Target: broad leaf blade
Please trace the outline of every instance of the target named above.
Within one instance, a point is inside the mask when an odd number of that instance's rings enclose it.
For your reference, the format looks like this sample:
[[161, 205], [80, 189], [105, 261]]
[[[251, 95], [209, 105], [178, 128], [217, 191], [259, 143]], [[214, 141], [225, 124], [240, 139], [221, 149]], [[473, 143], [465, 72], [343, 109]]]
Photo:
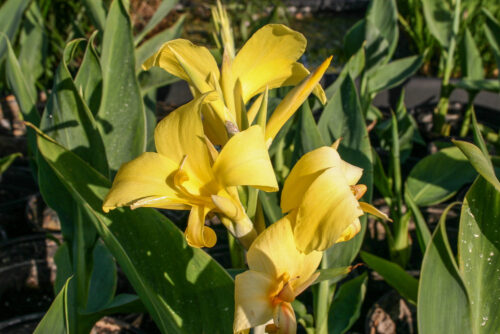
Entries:
[[66, 310], [67, 308], [67, 299], [68, 289], [71, 279], [70, 277], [65, 284], [52, 303], [49, 309], [35, 329], [34, 334], [71, 334], [67, 325], [67, 319], [68, 315]]
[[413, 56], [394, 61], [390, 63], [376, 67], [375, 69], [368, 74], [368, 78], [367, 89], [369, 93], [375, 93], [392, 88], [401, 84], [409, 77], [413, 75], [421, 66], [423, 62], [423, 56]]
[[111, 5], [104, 30], [101, 64], [103, 80], [102, 97], [100, 108], [97, 117], [105, 146], [109, 165], [112, 171], [117, 171], [121, 164], [133, 159], [146, 149], [146, 118], [142, 99], [135, 72], [134, 46], [130, 18], [122, 0], [114, 0]]
[[453, 147], [446, 148], [419, 161], [411, 171], [406, 182], [406, 189], [416, 205], [421, 206], [426, 206], [439, 203], [451, 197], [464, 185], [473, 181], [476, 176], [476, 172], [470, 166], [466, 158], [459, 149]]
[[499, 191], [500, 191], [500, 183], [495, 173], [492, 163], [489, 158], [484, 155], [478, 147], [470, 143], [464, 141], [456, 140], [452, 142], [464, 153], [471, 164], [477, 172]]
[[[4, 33], [12, 43], [16, 35], [22, 20], [23, 14], [26, 9], [32, 0], [9, 0], [4, 3], [0, 9], [0, 33]], [[5, 54], [7, 46], [5, 39], [0, 39], [0, 61]]]
[[461, 214], [458, 247], [458, 259], [461, 273], [469, 294], [472, 313], [473, 333], [492, 333], [500, 328], [500, 319], [497, 314], [500, 307], [500, 278], [499, 274], [500, 262], [500, 229], [498, 225], [500, 214], [500, 192], [482, 178], [479, 177], [466, 195]]
[[453, 15], [453, 11], [447, 0], [422, 0], [423, 9], [424, 15], [428, 28], [432, 34], [444, 48], [448, 48], [452, 35]]
[[480, 80], [484, 79], [484, 75], [483, 64], [481, 59], [481, 55], [477, 46], [470, 31], [467, 27], [465, 30], [465, 35], [462, 42], [460, 51], [461, 55], [462, 65], [461, 63], [463, 77], [472, 80]]
[[233, 320], [234, 284], [229, 275], [213, 260], [204, 251], [188, 247], [182, 232], [166, 218], [153, 209], [144, 208], [132, 211], [128, 209], [117, 209], [108, 214], [103, 213], [101, 207], [103, 199], [110, 187], [110, 182], [80, 158], [44, 136], [39, 134], [38, 139], [39, 149], [47, 162], [75, 198], [82, 203], [93, 216], [93, 222], [105, 244], [117, 260], [123, 270], [158, 326], [163, 333], [199, 333], [204, 331], [208, 333], [231, 333]]
[[446, 333], [468, 334], [471, 333], [471, 311], [469, 305], [469, 298], [465, 287], [454, 259], [454, 255], [451, 250], [446, 233], [446, 216], [453, 203], [444, 212], [429, 244], [423, 259], [422, 266], [418, 297], [418, 307], [417, 312], [419, 333], [423, 334]]
[[[373, 180], [373, 172], [371, 147], [364, 119], [354, 84], [349, 75], [346, 75], [341, 87], [327, 104], [318, 125], [321, 134], [326, 143], [333, 143], [337, 138], [342, 138], [339, 149], [339, 152], [342, 159], [354, 165], [364, 169], [362, 178], [359, 182], [368, 186], [368, 190], [363, 199], [369, 202], [371, 199]], [[328, 260], [328, 267], [340, 267], [349, 265], [356, 256], [362, 243], [366, 226], [366, 216], [361, 217], [362, 229], [354, 238], [346, 242], [336, 244], [326, 252]]]
[[332, 334], [344, 334], [349, 330], [359, 317], [361, 313], [361, 309], [366, 292], [368, 280], [367, 272], [346, 282], [341, 285], [330, 307], [328, 323], [328, 332]]
[[381, 275], [389, 285], [393, 286], [400, 294], [410, 302], [416, 305], [417, 304], [418, 284], [418, 280], [406, 272], [402, 267], [397, 264], [379, 257], [366, 252], [361, 252], [361, 259], [371, 268]]

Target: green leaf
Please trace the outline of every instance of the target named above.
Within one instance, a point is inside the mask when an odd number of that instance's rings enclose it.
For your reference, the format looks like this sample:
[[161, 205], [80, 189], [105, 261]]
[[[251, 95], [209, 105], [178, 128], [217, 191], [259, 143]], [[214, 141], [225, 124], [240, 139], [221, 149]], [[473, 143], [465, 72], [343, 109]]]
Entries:
[[63, 289], [68, 279], [72, 276], [73, 270], [71, 260], [71, 256], [68, 245], [68, 242], [64, 242], [58, 247], [56, 252], [54, 256], [54, 261], [56, 265], [57, 269], [57, 273], [56, 278], [54, 284], [54, 291], [56, 295]]
[[116, 172], [121, 164], [130, 160], [143, 153], [146, 147], [146, 116], [135, 72], [134, 46], [130, 18], [122, 0], [116, 0], [112, 2], [106, 22], [103, 39], [101, 62], [103, 80], [102, 97], [100, 108], [97, 117], [106, 150], [106, 154], [111, 171]]
[[410, 195], [406, 189], [403, 197], [405, 201], [412, 213], [416, 227], [417, 236], [419, 244], [422, 254], [424, 253], [431, 238], [431, 234], [429, 229], [423, 216], [419, 208]]
[[157, 106], [156, 101], [157, 103], [157, 94], [156, 90], [150, 90], [145, 93], [143, 99], [144, 99], [144, 103], [146, 115], [147, 135], [147, 151], [151, 152], [155, 151], [154, 133], [157, 122], [156, 114]]
[[396, 289], [398, 293], [410, 302], [417, 305], [418, 284], [418, 280], [406, 272], [402, 267], [395, 263], [366, 252], [360, 252], [363, 261], [371, 268], [381, 275], [387, 283]]
[[417, 316], [419, 333], [424, 334], [444, 333], [471, 334], [471, 311], [469, 305], [469, 298], [454, 258], [446, 233], [446, 216], [451, 207], [458, 203], [452, 203], [442, 214], [439, 224], [434, 233], [423, 258], [418, 294]]
[[365, 40], [366, 20], [365, 19], [361, 19], [349, 29], [344, 37], [343, 42], [344, 53], [347, 58], [351, 58], [361, 49], [363, 44]]
[[97, 242], [93, 250], [92, 258], [93, 258], [92, 266], [93, 270], [91, 275], [90, 284], [88, 292], [88, 299], [86, 307], [86, 312], [90, 313], [95, 312], [106, 308], [108, 304], [112, 302], [115, 293], [117, 282], [117, 275], [115, 262], [111, 254], [102, 242]]
[[[157, 34], [153, 37], [149, 39], [140, 46], [135, 50], [136, 62], [136, 71], [140, 71], [142, 64], [150, 57], [157, 52], [162, 45], [167, 42], [175, 38], [179, 38], [182, 32], [183, 25], [185, 18], [183, 14], [172, 27], [168, 28]], [[164, 4], [173, 1], [165, 0], [164, 1], [161, 6]], [[160, 11], [158, 10], [155, 15]]]
[[[354, 165], [364, 169], [363, 176], [360, 182], [369, 188], [364, 198], [365, 201], [370, 201], [372, 192], [373, 180], [372, 150], [364, 119], [354, 84], [349, 75], [347, 75], [339, 89], [327, 104], [319, 121], [318, 127], [322, 136], [326, 143], [332, 143], [335, 139], [342, 138], [338, 151], [342, 159]], [[356, 256], [361, 245], [366, 227], [366, 216], [361, 217], [362, 230], [354, 238], [346, 242], [336, 244], [325, 252], [328, 260], [328, 267], [340, 267], [349, 265]]]
[[484, 75], [483, 64], [481, 59], [481, 55], [477, 46], [470, 31], [466, 26], [465, 31], [465, 35], [461, 44], [460, 54], [462, 63], [461, 65], [462, 69], [462, 76], [468, 79], [475, 80], [480, 80], [484, 79]]
[[90, 163], [100, 172], [107, 176], [108, 171], [104, 152], [104, 145], [98, 130], [97, 125], [92, 114], [83, 100], [78, 91], [68, 69], [67, 64], [72, 58], [74, 52], [78, 46], [83, 40], [79, 39], [68, 43], [63, 52], [63, 58], [55, 73], [54, 82], [52, 93], [49, 97], [47, 103], [46, 108], [41, 121], [41, 129], [69, 150], [74, 150], [82, 158]]
[[390, 63], [379, 66], [375, 68], [367, 74], [367, 91], [370, 93], [375, 93], [392, 88], [399, 85], [416, 72], [423, 64], [423, 56], [412, 56], [405, 58], [399, 59]]
[[321, 269], [317, 272], [320, 272], [318, 278], [311, 284], [315, 284], [328, 280], [330, 284], [333, 284], [338, 282], [343, 279], [346, 275], [350, 273], [352, 269], [352, 266], [344, 266], [346, 267], [331, 268]]
[[110, 181], [95, 170], [79, 157], [43, 135], [38, 135], [38, 143], [40, 151], [47, 162], [74, 197], [92, 214], [93, 222], [105, 244], [114, 256], [159, 328], [164, 333], [193, 333], [208, 332], [231, 333], [234, 308], [234, 283], [228, 274], [202, 250], [188, 247], [183, 234], [174, 224], [154, 209], [143, 208], [132, 211], [128, 209], [117, 209], [105, 215], [101, 208], [103, 199], [110, 187]]
[[106, 14], [106, 10], [104, 6], [105, 2], [98, 0], [82, 0], [82, 2], [85, 7], [92, 22], [98, 30], [102, 32], [105, 28]]
[[406, 189], [408, 193], [412, 198], [416, 205], [421, 206], [426, 206], [436, 204], [444, 201], [450, 198], [464, 185], [473, 181], [476, 176], [476, 172], [470, 166], [466, 158], [458, 148], [453, 147], [443, 149], [436, 153], [426, 157], [419, 161], [411, 171], [406, 182]]
[[70, 334], [69, 328], [67, 325], [67, 319], [68, 315], [66, 310], [67, 306], [67, 301], [68, 287], [72, 278], [68, 278], [63, 288], [58, 294], [55, 299], [52, 303], [49, 309], [35, 329], [34, 334]]
[[479, 177], [468, 192], [461, 210], [458, 246], [458, 259], [462, 276], [470, 298], [470, 306], [472, 313], [472, 333], [493, 333], [500, 328], [500, 319], [497, 315], [500, 308], [500, 230], [498, 224], [498, 217], [500, 217], [500, 192], [484, 179]]
[[47, 51], [48, 37], [45, 31], [43, 17], [38, 6], [38, 2], [33, 2], [30, 6], [26, 13], [20, 38], [20, 43], [19, 62], [24, 74], [29, 77], [29, 82], [34, 82], [43, 74], [45, 66], [45, 59], [47, 56]]
[[[486, 22], [484, 26], [484, 30], [487, 38], [493, 50], [496, 60], [498, 68], [500, 68], [500, 23], [486, 8], [482, 8], [483, 11], [486, 17]], [[500, 73], [499, 76], [500, 79]]]
[[[7, 37], [9, 41], [13, 42], [16, 35], [18, 31], [24, 12], [32, 0], [7, 0], [0, 9], [0, 33], [4, 33]], [[0, 38], [0, 61], [5, 54], [5, 52], [7, 47], [6, 40]]]
[[[163, 0], [162, 2], [146, 25], [142, 30], [134, 39], [135, 45], [138, 45], [148, 33], [158, 25], [169, 13], [176, 4], [177, 4], [178, 0]], [[164, 34], [164, 31], [158, 34], [159, 35]], [[164, 42], [168, 41], [170, 39], [165, 39]], [[180, 22], [178, 21], [175, 25], [176, 25]]]
[[491, 160], [483, 154], [480, 149], [476, 146], [470, 143], [463, 141], [457, 140], [453, 140], [453, 142], [465, 155], [474, 169], [499, 191], [500, 191], [500, 183], [495, 173]]
[[324, 141], [319, 131], [317, 126], [308, 101], [306, 100], [300, 109], [297, 115], [297, 119], [298, 123], [297, 125], [298, 129], [295, 139], [294, 156], [296, 162], [300, 157], [309, 152], [320, 147], [325, 146]]
[[146, 71], [141, 71], [138, 76], [138, 78], [141, 90], [144, 93], [157, 88], [168, 85], [175, 82], [180, 79], [176, 77], [167, 72], [163, 69], [159, 67], [153, 67]]
[[399, 36], [397, 16], [396, 0], [372, 0], [369, 5], [367, 10], [366, 19], [365, 37], [366, 41], [366, 65], [367, 69], [373, 68], [377, 65], [387, 63], [392, 57], [396, 48]]
[[448, 0], [422, 0], [423, 9], [424, 15], [428, 28], [432, 34], [444, 48], [448, 48], [453, 32], [452, 33], [453, 19], [453, 10]]
[[335, 296], [333, 302], [330, 306], [328, 324], [329, 334], [343, 334], [347, 332], [357, 320], [361, 313], [361, 309], [366, 292], [368, 279], [367, 273], [366, 272], [361, 275], [342, 284]]
[[102, 90], [102, 76], [101, 69], [97, 52], [94, 47], [94, 42], [97, 32], [94, 32], [88, 40], [84, 56], [74, 81], [77, 89], [88, 107], [94, 116], [95, 117], [98, 111], [101, 100]]
[[[36, 105], [36, 94], [35, 83], [32, 81], [27, 81], [24, 75], [20, 65], [9, 41], [6, 41], [7, 49], [6, 71], [7, 81], [13, 90], [20, 108], [24, 120], [32, 123], [38, 126], [40, 122], [40, 117]], [[5, 35], [0, 40], [5, 41]]]
[[460, 88], [469, 91], [479, 91], [483, 90], [490, 91], [496, 93], [500, 93], [500, 81], [496, 79], [489, 79], [473, 80], [464, 78], [452, 83], [452, 87]]
[[22, 156], [22, 154], [20, 153], [14, 153], [7, 156], [0, 158], [0, 176], [4, 173], [15, 160], [17, 158]]
[[258, 198], [261, 203], [267, 221], [271, 224], [277, 221], [283, 217], [281, 209], [279, 205], [279, 198], [277, 193], [270, 193], [259, 191]]

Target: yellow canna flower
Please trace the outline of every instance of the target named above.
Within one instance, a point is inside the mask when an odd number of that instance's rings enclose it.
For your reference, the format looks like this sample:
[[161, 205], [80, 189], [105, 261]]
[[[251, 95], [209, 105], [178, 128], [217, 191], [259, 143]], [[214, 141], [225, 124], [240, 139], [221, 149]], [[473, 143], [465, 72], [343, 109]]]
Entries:
[[361, 229], [359, 218], [365, 212], [375, 215], [384, 219], [389, 219], [386, 215], [367, 203], [357, 201], [363, 196], [367, 189], [365, 185], [357, 185], [363, 170], [344, 161], [340, 157], [336, 149], [332, 147], [321, 147], [304, 155], [296, 164], [285, 181], [282, 193], [281, 206], [283, 212], [292, 212], [297, 215], [294, 226], [294, 232], [297, 248], [302, 251], [307, 253], [314, 250], [321, 251], [325, 250], [337, 242], [351, 240]]
[[[158, 52], [145, 62], [143, 66], [146, 70], [153, 66], [158, 66], [170, 73], [188, 82], [194, 97], [212, 91], [218, 92], [219, 98], [205, 105], [202, 110], [205, 122], [207, 136], [216, 144], [224, 144], [228, 138], [226, 129], [228, 125], [236, 127], [238, 131], [244, 128], [242, 113], [246, 104], [255, 96], [262, 93], [267, 89], [295, 85], [308, 77], [309, 71], [297, 61], [304, 51], [306, 46], [306, 40], [303, 35], [281, 24], [269, 24], [255, 32], [240, 50], [233, 59], [231, 52], [227, 49], [223, 56], [222, 67], [220, 71], [214, 58], [205, 47], [197, 46], [185, 39], [178, 39], [167, 42], [160, 48]], [[298, 108], [312, 91], [324, 104], [326, 100], [325, 93], [318, 83], [323, 73], [307, 80], [308, 84], [300, 89], [307, 93], [296, 107], [294, 111]], [[301, 98], [303, 94], [295, 93], [296, 97]]]
[[259, 325], [265, 324], [273, 318], [274, 324], [265, 326], [268, 332], [279, 333], [296, 333], [295, 315], [291, 303], [296, 297], [315, 281], [318, 275], [316, 271], [322, 257], [322, 252], [312, 251], [307, 255], [297, 250], [292, 229], [294, 214], [286, 216], [269, 227], [255, 239], [247, 254], [249, 270], [235, 277], [235, 317], [233, 327], [234, 332], [240, 332]]
[[200, 96], [189, 103], [177, 109], [164, 118], [155, 129], [155, 144], [158, 153], [146, 152], [135, 159], [121, 166], [114, 180], [112, 187], [103, 203], [103, 210], [107, 212], [120, 206], [129, 206], [133, 209], [140, 207], [152, 207], [179, 210], [191, 209], [185, 234], [189, 245], [196, 247], [212, 247], [217, 240], [214, 231], [204, 225], [206, 215], [212, 211], [221, 213], [232, 220], [235, 224], [225, 226], [238, 238], [250, 243], [256, 235], [252, 223], [247, 216], [239, 200], [236, 186], [245, 185], [251, 186], [267, 191], [277, 191], [278, 187], [273, 170], [264, 141], [263, 130], [258, 126], [253, 126], [233, 136], [219, 154], [204, 135], [200, 112], [203, 101], [208, 96]]

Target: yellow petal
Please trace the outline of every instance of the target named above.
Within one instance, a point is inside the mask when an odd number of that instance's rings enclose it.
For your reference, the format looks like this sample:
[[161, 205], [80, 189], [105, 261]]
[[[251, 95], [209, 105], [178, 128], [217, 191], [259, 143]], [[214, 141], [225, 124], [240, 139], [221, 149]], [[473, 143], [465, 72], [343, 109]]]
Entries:
[[392, 221], [387, 215], [379, 210], [373, 206], [367, 203], [363, 202], [359, 202], [359, 204], [362, 210], [365, 212], [373, 215], [384, 220]]
[[153, 66], [158, 66], [175, 76], [187, 81], [190, 85], [195, 86], [188, 74], [179, 62], [178, 57], [180, 57], [185, 60], [186, 64], [195, 75], [206, 81], [212, 71], [219, 80], [220, 75], [217, 64], [215, 60], [207, 48], [195, 45], [189, 41], [184, 39], [175, 39], [162, 45], [158, 52], [146, 61], [142, 67], [146, 70]]
[[274, 287], [273, 279], [266, 274], [250, 270], [236, 276], [235, 281], [235, 313], [233, 327], [233, 332], [238, 332], [263, 324], [272, 319], [273, 315], [273, 308], [269, 293]]
[[279, 304], [275, 310], [273, 318], [274, 318], [274, 322], [277, 327], [280, 334], [296, 334], [297, 328], [297, 324], [295, 314], [293, 308], [291, 304], [286, 302], [282, 302], [284, 303]]
[[160, 121], [155, 130], [155, 143], [158, 153], [179, 164], [184, 161], [183, 169], [189, 177], [189, 182], [190, 190], [198, 195], [205, 194], [213, 194], [217, 193], [217, 189], [209, 186], [214, 179], [211, 169], [210, 158], [209, 152], [205, 142], [202, 122], [201, 120], [200, 109], [204, 96], [201, 96], [173, 111], [161, 121]]
[[219, 182], [225, 186], [232, 186], [247, 185], [261, 189], [265, 191], [278, 191], [278, 186], [273, 169], [264, 140], [263, 132], [259, 125], [255, 125], [233, 136], [226, 144], [220, 153], [213, 167], [214, 172]]
[[217, 238], [215, 232], [210, 228], [205, 225], [205, 218], [210, 209], [206, 207], [193, 206], [190, 213], [187, 226], [185, 233], [186, 239], [190, 246], [199, 248], [204, 247], [212, 247], [215, 245]]
[[[293, 64], [292, 74], [281, 86], [295, 86], [307, 77], [310, 73], [302, 64], [297, 62], [297, 63]], [[319, 83], [317, 83], [312, 92], [320, 101], [324, 105], [327, 101], [326, 95], [323, 89]]]
[[266, 127], [266, 142], [270, 147], [270, 144], [281, 128], [302, 104], [307, 98], [318, 83], [329, 65], [332, 57], [330, 56], [312, 73], [299, 85], [297, 86], [289, 92], [277, 107], [271, 116]]
[[362, 168], [352, 165], [342, 160], [341, 166], [349, 186], [350, 185], [356, 185], [362, 176], [363, 170]]
[[342, 171], [341, 167], [333, 167], [326, 170], [318, 176], [305, 193], [302, 201], [299, 207], [294, 232], [295, 237], [298, 249], [307, 253], [313, 250], [323, 251], [333, 245], [341, 236], [346, 229], [355, 219], [363, 214], [356, 199], [352, 193]]
[[224, 123], [211, 105], [203, 104], [202, 109], [203, 121], [204, 131], [206, 135], [214, 145], [219, 145], [223, 146], [227, 142], [228, 138], [227, 132]]
[[[259, 95], [252, 104], [247, 113], [247, 117], [250, 125], [251, 124], [252, 124], [260, 109], [264, 98], [264, 94], [266, 93], [263, 93]], [[267, 106], [267, 101], [265, 101], [265, 102]]]
[[141, 206], [174, 209], [188, 209], [187, 202], [175, 188], [173, 183], [169, 182], [169, 176], [173, 174], [178, 168], [178, 164], [157, 153], [151, 153], [147, 152], [142, 154], [137, 158], [121, 166], [113, 182], [112, 187], [106, 197], [103, 204], [103, 210], [107, 212], [117, 207], [134, 205], [135, 208]]
[[351, 239], [361, 230], [361, 226], [359, 218], [356, 218], [354, 222], [349, 225], [342, 233], [342, 234], [336, 241], [336, 243], [350, 240]]
[[338, 167], [342, 165], [342, 161], [337, 151], [334, 149], [324, 146], [307, 153], [298, 160], [285, 181], [284, 186], [282, 191], [281, 204], [282, 211], [286, 213], [299, 206], [304, 194], [316, 178], [327, 168]]
[[296, 61], [304, 52], [307, 43], [305, 37], [301, 34], [281, 24], [269, 24], [255, 32], [252, 36], [245, 44], [236, 56], [232, 65], [233, 78], [235, 82], [239, 78], [242, 84], [243, 96], [245, 103], [252, 97], [264, 90], [267, 85], [269, 89], [280, 87], [292, 74], [293, 65]]
[[269, 227], [255, 239], [247, 254], [248, 267], [252, 270], [265, 273], [277, 280], [285, 273], [290, 274], [290, 283], [295, 291], [297, 288], [302, 286], [316, 270], [321, 260], [322, 252], [312, 252], [306, 255], [298, 250], [296, 246], [292, 229], [292, 221], [295, 215], [291, 214], [284, 217]]

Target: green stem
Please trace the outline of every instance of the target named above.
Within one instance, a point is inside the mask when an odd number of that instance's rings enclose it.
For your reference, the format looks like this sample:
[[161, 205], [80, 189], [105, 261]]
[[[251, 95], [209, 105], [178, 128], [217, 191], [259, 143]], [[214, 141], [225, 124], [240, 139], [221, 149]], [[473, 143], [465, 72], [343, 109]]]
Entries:
[[231, 260], [232, 266], [232, 268], [245, 268], [245, 259], [244, 252], [242, 248], [233, 235], [228, 231], [227, 233]]
[[[326, 280], [319, 283], [317, 297], [316, 301], [315, 320], [315, 334], [328, 334], [328, 312], [329, 306], [330, 286], [329, 282], [330, 281]], [[323, 257], [321, 264], [321, 268], [324, 269], [328, 268], [327, 264], [326, 257]]]
[[476, 94], [477, 93], [471, 92], [469, 94], [469, 99], [467, 108], [465, 112], [460, 132], [460, 137], [464, 137], [467, 135], [470, 128], [471, 119], [472, 113], [474, 109], [473, 102], [473, 101]]
[[400, 150], [398, 128], [398, 124], [396, 115], [392, 112], [391, 124], [392, 144], [391, 155], [391, 159], [393, 175], [394, 194], [396, 198], [395, 208], [397, 216], [395, 221], [398, 221], [401, 216], [402, 208], [402, 183], [400, 161]]

